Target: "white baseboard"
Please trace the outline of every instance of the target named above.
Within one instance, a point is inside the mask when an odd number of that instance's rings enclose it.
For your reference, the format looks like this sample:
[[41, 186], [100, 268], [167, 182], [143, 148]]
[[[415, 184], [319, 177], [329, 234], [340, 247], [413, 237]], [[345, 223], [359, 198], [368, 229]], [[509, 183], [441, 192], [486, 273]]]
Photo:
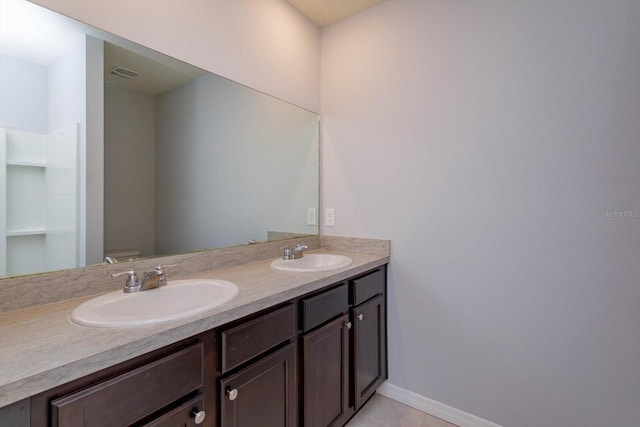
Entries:
[[379, 394], [414, 408], [461, 427], [502, 427], [502, 426], [444, 404], [415, 393], [392, 384], [387, 381], [380, 386], [377, 391]]

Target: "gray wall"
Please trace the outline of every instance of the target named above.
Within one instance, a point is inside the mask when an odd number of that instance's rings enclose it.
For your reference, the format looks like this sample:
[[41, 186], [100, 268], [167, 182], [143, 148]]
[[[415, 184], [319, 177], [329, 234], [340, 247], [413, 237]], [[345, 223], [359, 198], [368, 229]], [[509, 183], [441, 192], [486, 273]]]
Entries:
[[104, 240], [104, 123], [104, 86], [103, 54], [104, 48], [102, 40], [86, 35], [86, 141], [84, 159], [86, 166], [86, 180], [81, 178], [81, 185], [86, 182], [86, 246], [86, 265], [101, 263], [103, 258]]
[[79, 265], [88, 265], [101, 262], [103, 255], [103, 166], [104, 162], [103, 145], [103, 107], [104, 103], [103, 92], [103, 46], [102, 41], [87, 35], [73, 44], [66, 53], [49, 66], [49, 84], [48, 88], [49, 112], [49, 128], [53, 130], [75, 123], [80, 123], [79, 160], [79, 210], [78, 239]]
[[318, 130], [317, 115], [216, 76], [206, 75], [157, 97], [156, 124], [156, 248], [159, 254], [182, 252], [200, 248], [233, 246], [252, 240], [265, 241], [269, 230], [316, 234], [317, 226], [306, 226], [307, 207], [317, 207], [318, 193]]
[[144, 257], [155, 254], [154, 244], [155, 222], [155, 98], [150, 96], [107, 84], [104, 91], [105, 137], [104, 240], [105, 252], [126, 249], [139, 249]]
[[639, 1], [413, 1], [393, 0], [322, 30], [323, 204], [336, 209], [336, 227], [323, 230], [327, 233], [392, 239], [389, 309], [390, 383], [505, 426], [627, 427], [640, 425], [640, 261], [640, 24]]

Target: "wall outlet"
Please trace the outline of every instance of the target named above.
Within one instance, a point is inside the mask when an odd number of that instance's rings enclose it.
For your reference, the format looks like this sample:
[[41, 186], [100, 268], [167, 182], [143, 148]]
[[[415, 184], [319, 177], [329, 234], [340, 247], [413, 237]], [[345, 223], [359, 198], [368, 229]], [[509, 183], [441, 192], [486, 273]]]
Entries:
[[317, 225], [317, 213], [316, 208], [308, 208], [307, 213], [307, 225], [308, 225], [312, 226]]
[[329, 208], [325, 210], [325, 225], [328, 226], [335, 226], [335, 209], [333, 208]]

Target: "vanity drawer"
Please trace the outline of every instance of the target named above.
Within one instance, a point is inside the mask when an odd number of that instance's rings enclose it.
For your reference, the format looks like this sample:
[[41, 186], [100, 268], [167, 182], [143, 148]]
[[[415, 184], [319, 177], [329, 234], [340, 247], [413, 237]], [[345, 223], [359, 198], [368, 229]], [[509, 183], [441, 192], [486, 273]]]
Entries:
[[182, 426], [187, 427], [195, 424], [201, 424], [203, 420], [197, 420], [201, 423], [196, 423], [196, 413], [199, 417], [204, 415], [206, 419], [207, 414], [203, 412], [204, 402], [203, 394], [199, 394], [194, 397], [154, 419], [141, 425], [141, 427], [171, 427]]
[[279, 309], [263, 315], [222, 332], [221, 337], [222, 348], [221, 367], [223, 373], [232, 369], [260, 354], [296, 336], [295, 307], [292, 303]]
[[111, 427], [117, 425], [129, 425], [168, 405], [203, 386], [203, 358], [204, 344], [198, 343], [189, 347], [138, 368], [69, 395], [53, 400], [51, 404], [53, 426], [99, 426]]
[[353, 304], [357, 306], [375, 296], [384, 292], [385, 288], [385, 269], [379, 269], [369, 274], [351, 281], [353, 292]]
[[302, 331], [306, 332], [315, 327], [337, 316], [348, 312], [349, 307], [348, 294], [348, 287], [346, 283], [338, 287], [309, 298], [301, 300], [302, 314]]

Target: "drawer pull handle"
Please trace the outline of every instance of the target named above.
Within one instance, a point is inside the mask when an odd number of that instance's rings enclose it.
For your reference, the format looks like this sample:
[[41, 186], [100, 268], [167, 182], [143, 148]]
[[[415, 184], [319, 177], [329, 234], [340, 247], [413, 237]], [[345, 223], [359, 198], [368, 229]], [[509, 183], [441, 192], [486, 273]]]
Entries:
[[194, 410], [192, 414], [193, 415], [195, 424], [201, 424], [204, 420], [206, 416], [206, 415], [205, 411], [200, 411]]
[[344, 324], [342, 324], [348, 328], [346, 329], [351, 329], [352, 325], [352, 323], [350, 322], [344, 322]]
[[238, 397], [238, 391], [237, 389], [233, 389], [227, 388], [226, 391], [227, 397], [228, 395], [229, 400], [233, 401], [234, 400]]
[[358, 320], [362, 321], [364, 317], [363, 314], [359, 314], [356, 316]]

